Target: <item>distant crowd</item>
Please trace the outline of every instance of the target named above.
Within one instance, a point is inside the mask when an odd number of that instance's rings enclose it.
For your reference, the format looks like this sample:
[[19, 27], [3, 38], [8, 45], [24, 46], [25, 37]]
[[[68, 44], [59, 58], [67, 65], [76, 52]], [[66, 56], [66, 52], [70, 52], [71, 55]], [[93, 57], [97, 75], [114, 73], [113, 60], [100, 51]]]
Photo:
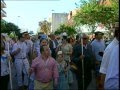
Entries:
[[68, 36], [67, 33], [64, 33], [60, 36], [52, 34], [48, 36], [44, 34], [40, 34], [37, 36], [31, 37], [28, 32], [21, 33], [17, 38], [10, 38], [4, 34], [1, 34], [1, 72], [0, 89], [3, 90], [8, 90], [8, 84], [10, 81], [10, 70], [14, 69], [10, 67], [10, 63], [12, 65], [14, 64], [15, 69], [16, 73], [16, 77], [18, 88], [16, 89], [21, 90], [75, 90], [87, 90], [88, 87], [92, 80], [92, 71], [95, 72], [96, 85], [95, 89], [100, 90], [107, 90], [111, 89], [114, 90], [118, 90], [119, 88], [119, 73], [118, 69], [119, 65], [119, 61], [118, 56], [119, 58], [119, 29], [120, 28], [116, 27], [114, 33], [114, 38], [109, 45], [106, 46], [105, 42], [103, 39], [104, 33], [100, 32], [99, 31], [94, 33], [95, 35], [94, 39], [90, 40], [88, 35], [84, 33], [80, 35], [76, 35], [76, 38]]

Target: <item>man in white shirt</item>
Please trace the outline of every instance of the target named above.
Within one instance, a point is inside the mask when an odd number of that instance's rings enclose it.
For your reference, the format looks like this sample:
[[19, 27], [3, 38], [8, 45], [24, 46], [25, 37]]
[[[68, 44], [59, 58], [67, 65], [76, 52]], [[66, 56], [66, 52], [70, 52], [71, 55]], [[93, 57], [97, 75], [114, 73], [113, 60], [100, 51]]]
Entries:
[[111, 90], [109, 89], [114, 90], [119, 90], [119, 43], [118, 45], [114, 47], [111, 54], [109, 63], [106, 74], [104, 85], [105, 90]]
[[[14, 64], [15, 62], [15, 65], [17, 73], [17, 78], [19, 89], [20, 90], [23, 88], [27, 88], [28, 84], [28, 75], [29, 63], [27, 57], [27, 50], [28, 48], [24, 41], [24, 38], [21, 33], [18, 37], [18, 39], [19, 39], [17, 43], [14, 44], [12, 52], [12, 55], [14, 55], [15, 60]], [[22, 72], [24, 75], [23, 74], [24, 80], [22, 80]]]
[[101, 82], [102, 88], [104, 88], [104, 84], [105, 78], [107, 71], [109, 63], [110, 57], [114, 47], [118, 45], [119, 41], [118, 42], [119, 38], [119, 29], [117, 28], [115, 28], [115, 33], [114, 31], [115, 35], [114, 33], [114, 38], [112, 42], [108, 45], [104, 52], [103, 59], [102, 57], [102, 62], [100, 67], [100, 71], [99, 71], [101, 74]]

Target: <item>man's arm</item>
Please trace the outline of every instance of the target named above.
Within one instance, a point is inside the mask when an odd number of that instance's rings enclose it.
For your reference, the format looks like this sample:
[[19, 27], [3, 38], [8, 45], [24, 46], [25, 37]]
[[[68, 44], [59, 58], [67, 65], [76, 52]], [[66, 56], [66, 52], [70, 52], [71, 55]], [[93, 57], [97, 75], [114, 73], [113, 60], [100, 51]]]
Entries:
[[58, 80], [59, 74], [57, 66], [57, 62], [55, 61], [53, 68], [53, 73], [54, 85], [56, 87], [58, 83]]

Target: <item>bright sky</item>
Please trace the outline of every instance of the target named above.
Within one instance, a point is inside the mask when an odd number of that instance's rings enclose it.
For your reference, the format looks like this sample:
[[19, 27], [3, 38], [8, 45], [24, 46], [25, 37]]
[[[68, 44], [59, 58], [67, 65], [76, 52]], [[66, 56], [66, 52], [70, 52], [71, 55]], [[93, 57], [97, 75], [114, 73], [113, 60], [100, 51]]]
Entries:
[[5, 1], [7, 8], [3, 9], [7, 12], [7, 17], [6, 17], [3, 19], [9, 22], [11, 22], [17, 25], [22, 29], [23, 27], [26, 30], [30, 31], [34, 31], [34, 33], [36, 33], [38, 28], [38, 23], [39, 21], [43, 21], [46, 18], [50, 18], [51, 14], [54, 13], [69, 13], [70, 11], [75, 9], [76, 7], [75, 3], [77, 3], [81, 0], [17, 0], [19, 1], [15, 0], [5, 0]]

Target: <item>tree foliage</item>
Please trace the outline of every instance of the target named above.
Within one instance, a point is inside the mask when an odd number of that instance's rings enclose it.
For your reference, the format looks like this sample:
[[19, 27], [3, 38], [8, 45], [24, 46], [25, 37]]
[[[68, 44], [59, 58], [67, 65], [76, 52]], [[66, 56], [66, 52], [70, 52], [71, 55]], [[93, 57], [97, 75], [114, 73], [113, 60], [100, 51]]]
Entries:
[[64, 32], [65, 32], [69, 35], [68, 36], [76, 34], [75, 28], [72, 26], [68, 26], [64, 24], [60, 25], [60, 27], [53, 33], [57, 34], [60, 34]]
[[19, 27], [15, 25], [16, 24], [9, 22], [4, 21], [6, 20], [1, 19], [1, 33], [7, 33], [8, 35], [12, 32], [14, 32], [17, 36], [20, 32], [20, 31]]
[[74, 17], [74, 21], [76, 22], [76, 26], [81, 25], [86, 25], [84, 24], [92, 26], [96, 24], [97, 23], [101, 23], [107, 26], [112, 23], [115, 23], [118, 18], [119, 14], [118, 15], [119, 7], [117, 0], [111, 0], [110, 3], [111, 1], [111, 6], [100, 5], [98, 2], [98, 0], [90, 0], [82, 2], [81, 6], [80, 6], [78, 11], [76, 15]]

